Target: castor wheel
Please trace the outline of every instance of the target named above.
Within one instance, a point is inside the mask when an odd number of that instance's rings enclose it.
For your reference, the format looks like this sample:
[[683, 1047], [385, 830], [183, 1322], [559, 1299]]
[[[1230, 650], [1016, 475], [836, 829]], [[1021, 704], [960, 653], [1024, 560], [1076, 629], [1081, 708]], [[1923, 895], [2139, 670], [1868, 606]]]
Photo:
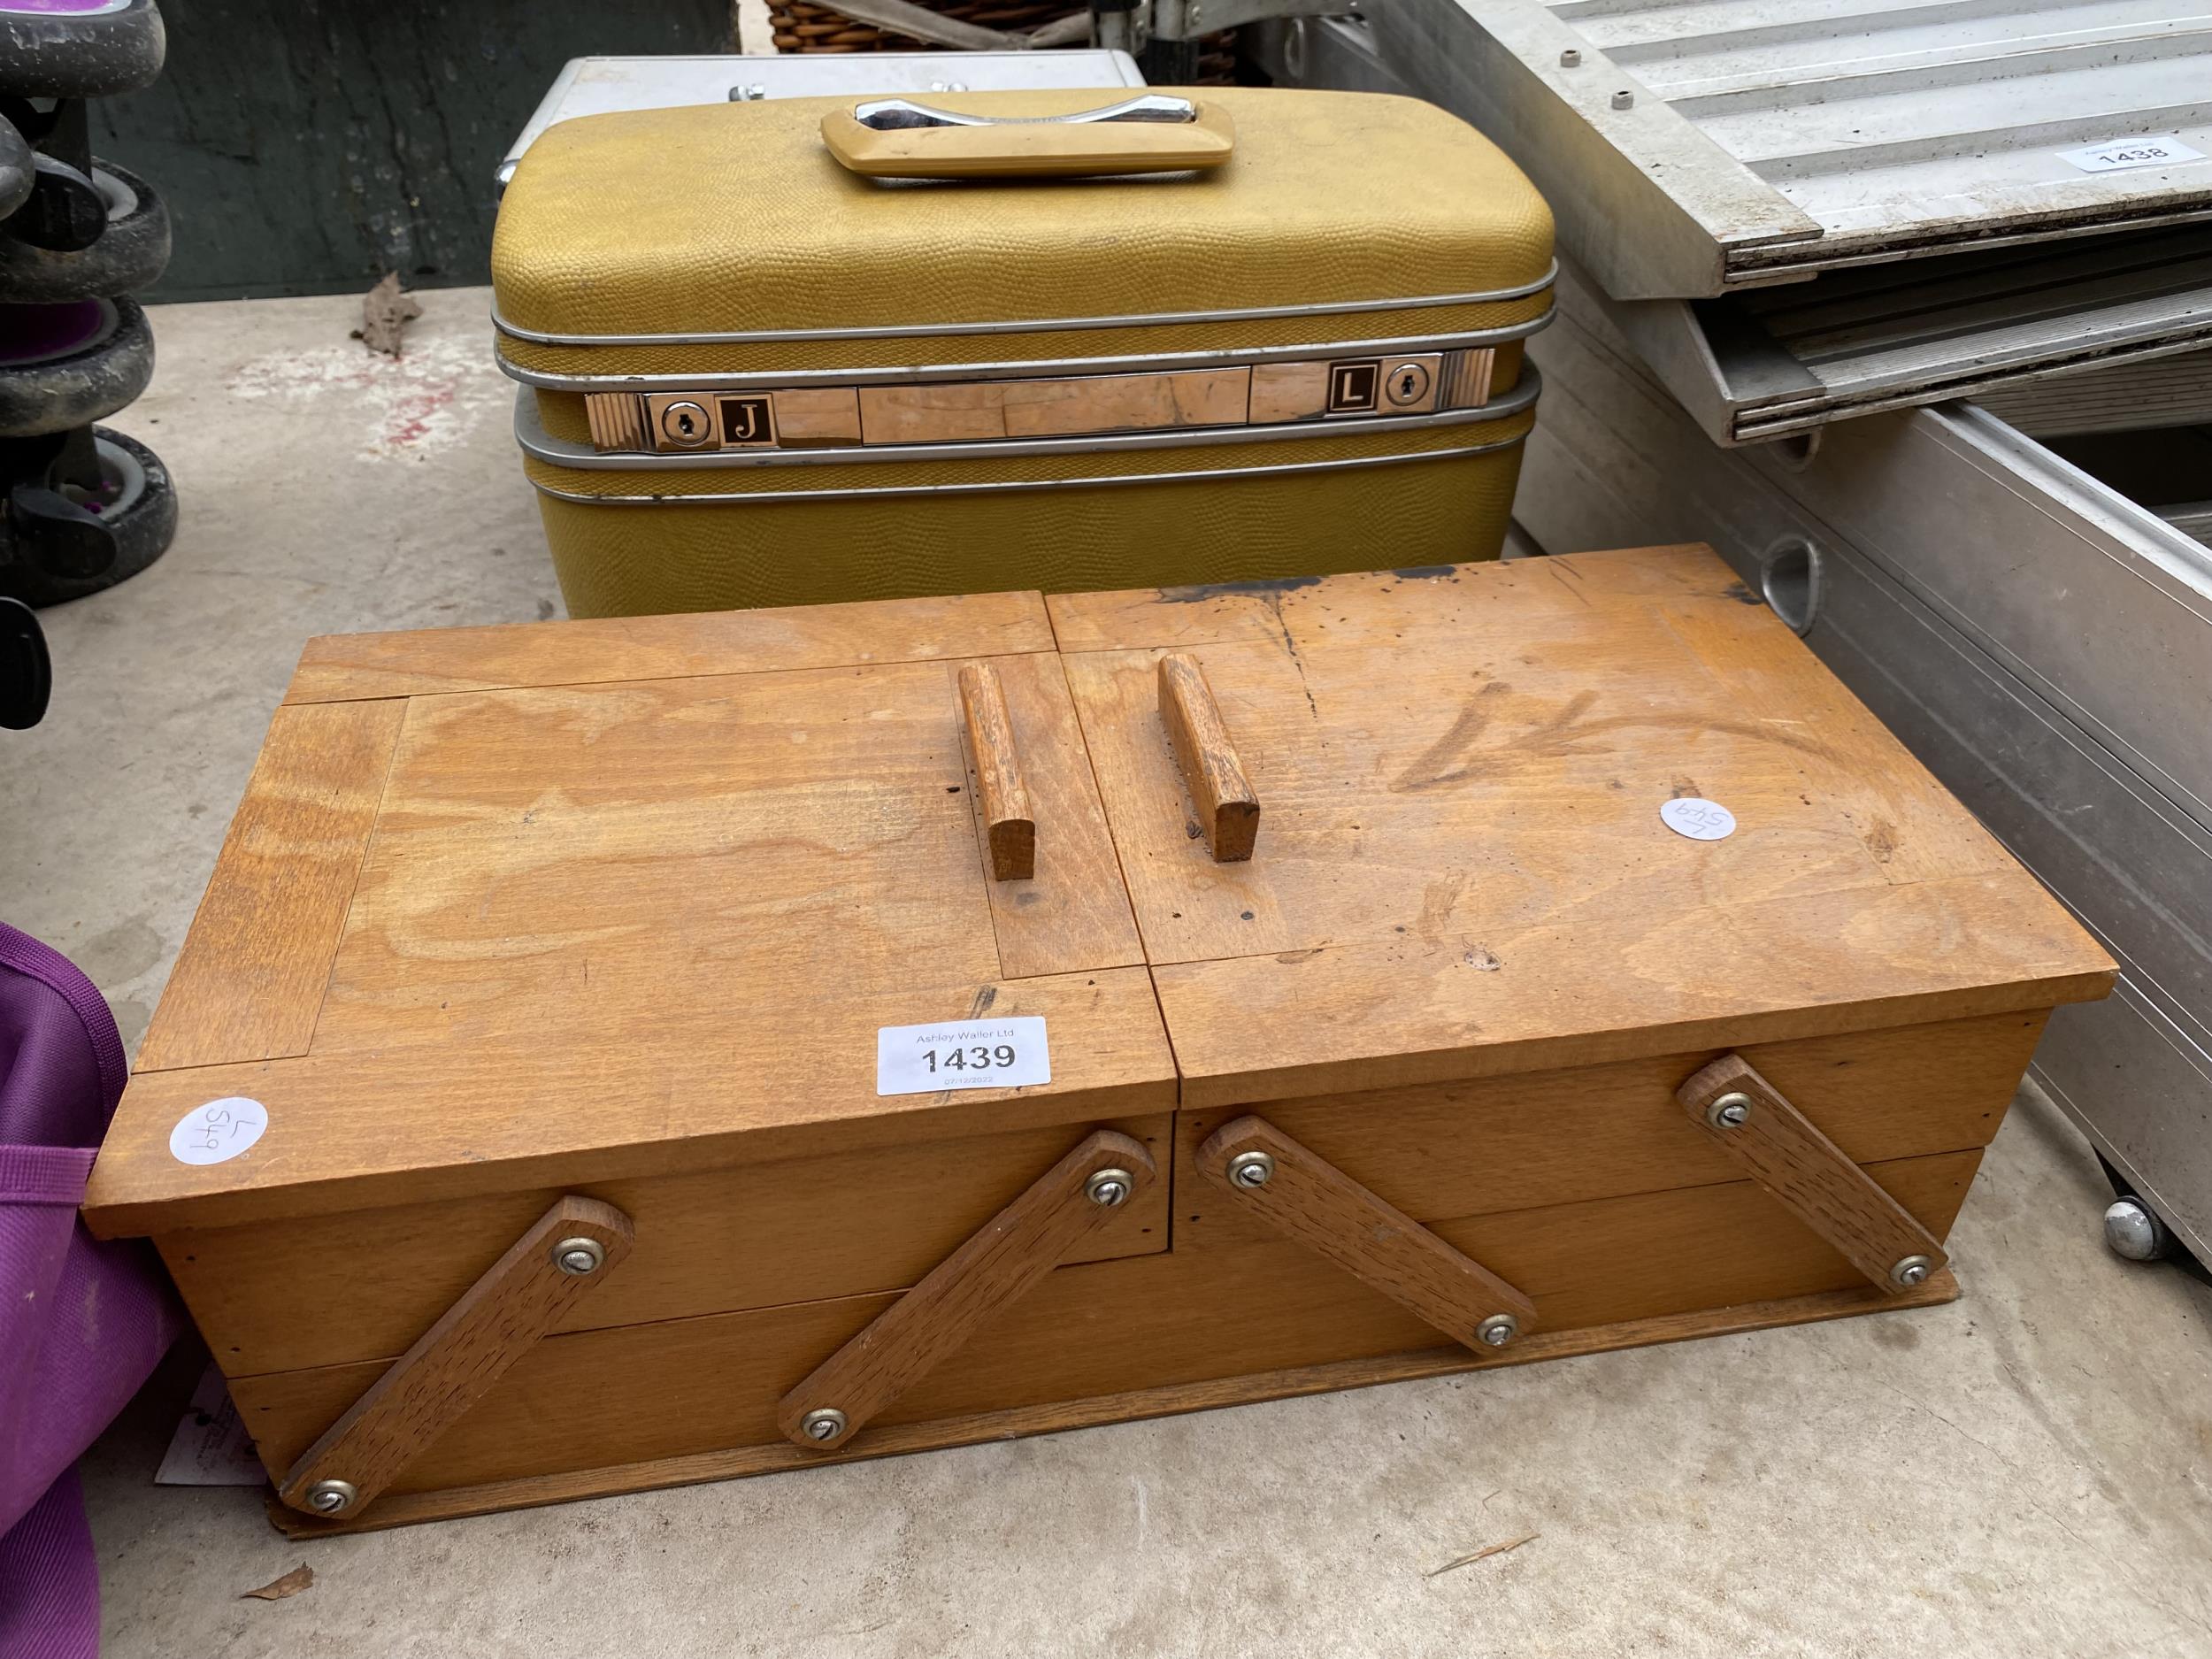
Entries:
[[60, 302], [123, 296], [152, 285], [165, 267], [171, 250], [171, 227], [167, 206], [148, 183], [133, 173], [111, 162], [96, 161], [89, 177], [101, 199], [102, 227], [96, 237], [78, 249], [59, 249], [10, 234], [13, 222], [0, 223], [0, 302]]
[[102, 427], [60, 439], [49, 467], [19, 480], [10, 491], [0, 535], [0, 593], [40, 608], [101, 591], [143, 570], [159, 557], [173, 539], [178, 516], [173, 487], [165, 467], [152, 451], [134, 439]]
[[165, 41], [162, 20], [152, 0], [0, 0], [0, 92], [27, 97], [81, 98], [112, 96], [146, 87], [157, 78], [165, 58]]
[[2124, 1196], [2115, 1200], [2104, 1211], [2103, 1225], [2106, 1241], [2114, 1253], [2129, 1261], [2147, 1262], [2162, 1259], [2170, 1253], [2172, 1244], [2170, 1233], [2154, 1213], [2137, 1197]]
[[2212, 1266], [2199, 1259], [2173, 1233], [2163, 1218], [2137, 1193], [2126, 1177], [2100, 1151], [2095, 1155], [2116, 1197], [2102, 1215], [2105, 1240], [2113, 1253], [2131, 1262], [2165, 1262], [2200, 1281], [2212, 1286]]
[[43, 716], [51, 695], [50, 659], [42, 629], [35, 613], [23, 602], [0, 595], [0, 729], [22, 730], [35, 726]]
[[0, 438], [16, 438], [71, 431], [115, 412], [137, 398], [150, 380], [154, 362], [153, 341], [142, 309], [129, 297], [81, 300], [56, 304], [0, 304]]

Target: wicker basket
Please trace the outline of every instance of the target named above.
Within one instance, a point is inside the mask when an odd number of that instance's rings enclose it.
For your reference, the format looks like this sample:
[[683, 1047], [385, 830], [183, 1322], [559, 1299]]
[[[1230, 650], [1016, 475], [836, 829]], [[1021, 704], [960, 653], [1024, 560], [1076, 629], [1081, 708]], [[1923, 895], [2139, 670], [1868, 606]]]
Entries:
[[[852, 19], [815, 0], [772, 0], [772, 42], [780, 53], [911, 52], [942, 49]], [[1010, 32], [1029, 32], [1061, 19], [1083, 13], [1088, 7], [1066, 4], [1064, 0], [919, 0], [927, 9], [954, 19]], [[1233, 29], [1202, 38], [1199, 84], [1230, 84], [1234, 72]]]

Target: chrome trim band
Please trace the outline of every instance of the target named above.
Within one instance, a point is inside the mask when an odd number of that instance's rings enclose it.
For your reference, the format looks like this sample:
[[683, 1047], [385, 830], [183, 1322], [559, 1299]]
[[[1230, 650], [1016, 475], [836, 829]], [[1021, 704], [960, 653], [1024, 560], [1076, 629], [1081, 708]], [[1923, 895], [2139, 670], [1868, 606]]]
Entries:
[[490, 317], [496, 332], [511, 338], [541, 345], [588, 347], [696, 344], [740, 344], [814, 341], [916, 338], [1158, 326], [1409, 310], [1431, 306], [1503, 302], [1542, 292], [1553, 285], [1558, 269], [1555, 260], [1540, 280], [1509, 288], [1479, 292], [1276, 307], [1021, 320], [845, 328], [760, 330], [688, 334], [552, 334], [525, 329], [504, 319], [495, 303]]
[[1525, 363], [1515, 388], [1480, 408], [1410, 416], [1319, 419], [1261, 426], [1190, 428], [1041, 439], [993, 439], [949, 443], [887, 444], [784, 449], [755, 449], [661, 453], [609, 453], [545, 433], [529, 390], [518, 390], [514, 426], [517, 442], [533, 458], [572, 471], [681, 472], [834, 465], [986, 459], [1003, 457], [1162, 449], [1471, 426], [1510, 417], [1533, 406], [1540, 392], [1540, 376]]
[[1548, 306], [1540, 317], [1493, 329], [1453, 334], [1389, 337], [1207, 351], [970, 364], [941, 364], [870, 368], [695, 373], [682, 374], [551, 374], [522, 367], [495, 353], [501, 372], [522, 385], [545, 389], [576, 392], [701, 390], [717, 392], [772, 390], [795, 384], [827, 386], [1101, 374], [1181, 368], [1217, 367], [1306, 358], [1417, 354], [1495, 346], [1532, 336], [1551, 324], [1555, 311]]
[[532, 480], [540, 494], [575, 503], [599, 506], [647, 507], [671, 504], [760, 504], [785, 502], [1032, 491], [1189, 482], [1346, 470], [1472, 457], [1515, 448], [1526, 441], [1525, 434], [1493, 442], [1410, 454], [1344, 458], [1272, 466], [1048, 480], [1007, 480], [969, 484], [897, 486], [881, 488], [630, 496], [590, 495], [557, 489]]

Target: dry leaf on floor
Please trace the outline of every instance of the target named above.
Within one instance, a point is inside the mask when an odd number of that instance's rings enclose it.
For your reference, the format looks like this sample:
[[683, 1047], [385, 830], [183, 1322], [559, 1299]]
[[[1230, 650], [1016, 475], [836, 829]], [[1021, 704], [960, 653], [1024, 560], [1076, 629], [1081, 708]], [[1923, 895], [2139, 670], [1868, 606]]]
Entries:
[[1517, 1549], [1539, 1538], [1541, 1534], [1529, 1534], [1507, 1541], [1492, 1545], [1448, 1563], [1424, 1576], [1432, 1578], [1480, 1561]]
[[422, 305], [413, 295], [402, 292], [397, 272], [388, 273], [364, 297], [364, 325], [354, 334], [371, 349], [396, 358], [400, 356], [403, 325], [422, 314]]
[[270, 1601], [287, 1599], [311, 1586], [314, 1580], [313, 1569], [306, 1564], [302, 1564], [267, 1585], [242, 1593], [241, 1599], [251, 1598]]

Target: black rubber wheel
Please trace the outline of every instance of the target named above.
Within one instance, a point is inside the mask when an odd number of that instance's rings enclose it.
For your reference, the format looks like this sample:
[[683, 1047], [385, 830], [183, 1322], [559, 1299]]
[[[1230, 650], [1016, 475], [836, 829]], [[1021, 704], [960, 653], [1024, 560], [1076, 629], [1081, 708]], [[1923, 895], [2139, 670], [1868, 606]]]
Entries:
[[69, 491], [73, 502], [95, 515], [112, 540], [112, 557], [94, 572], [77, 574], [87, 568], [81, 544], [73, 538], [45, 543], [36, 526], [12, 510], [0, 522], [0, 592], [38, 609], [99, 592], [146, 569], [168, 549], [176, 530], [178, 510], [171, 477], [158, 457], [138, 441], [105, 428], [94, 429], [104, 481], [100, 492]]
[[0, 437], [22, 437], [73, 430], [114, 412], [138, 398], [150, 379], [155, 358], [152, 338], [143, 312], [134, 300], [120, 296], [47, 305], [0, 305]]
[[7, 235], [0, 225], [0, 303], [50, 303], [123, 296], [150, 286], [165, 268], [173, 241], [166, 203], [142, 179], [127, 169], [104, 161], [96, 164], [92, 179], [107, 202], [107, 223], [98, 239], [79, 252], [54, 251]]
[[0, 0], [0, 93], [31, 97], [79, 98], [111, 96], [141, 88], [158, 78], [165, 50], [165, 27], [152, 0], [48, 0], [35, 9], [14, 0]]
[[0, 728], [22, 731], [38, 724], [48, 706], [51, 687], [51, 664], [44, 637], [35, 613], [21, 601], [0, 594]]
[[14, 212], [23, 203], [32, 188], [35, 165], [31, 147], [12, 123], [0, 119], [0, 219]]
[[93, 179], [87, 102], [81, 99], [38, 100], [0, 95], [0, 113], [32, 149], [33, 179], [25, 201], [0, 225], [0, 234], [53, 250], [80, 250], [91, 245], [106, 231], [111, 203]]

